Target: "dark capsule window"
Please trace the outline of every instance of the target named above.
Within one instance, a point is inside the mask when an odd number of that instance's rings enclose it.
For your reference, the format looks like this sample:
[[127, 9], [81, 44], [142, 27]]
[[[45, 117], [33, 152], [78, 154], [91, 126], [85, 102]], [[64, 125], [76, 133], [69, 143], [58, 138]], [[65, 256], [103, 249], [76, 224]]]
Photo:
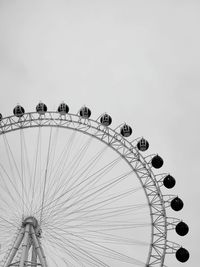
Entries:
[[121, 127], [120, 131], [121, 135], [125, 137], [129, 137], [132, 133], [132, 129], [129, 125], [125, 124]]
[[86, 107], [82, 107], [79, 114], [80, 114], [81, 117], [85, 118], [89, 118], [91, 115], [91, 110], [90, 109]]
[[36, 107], [36, 111], [41, 115], [44, 115], [47, 110], [47, 106], [43, 103], [40, 102]]
[[163, 182], [164, 186], [169, 189], [173, 188], [175, 186], [176, 182], [175, 178], [170, 175], [168, 175], [164, 178]]
[[181, 236], [185, 236], [189, 231], [189, 228], [187, 224], [181, 221], [182, 222], [180, 222], [177, 224], [175, 229], [177, 234]]
[[0, 114], [0, 122], [3, 118], [3, 117], [1, 113]]
[[66, 103], [61, 103], [58, 108], [58, 112], [62, 115], [64, 115], [69, 112], [69, 108], [68, 105], [64, 104]]
[[176, 252], [176, 256], [177, 260], [183, 263], [187, 261], [188, 260], [190, 255], [189, 254], [189, 253], [186, 249], [181, 247], [182, 248], [179, 248]]
[[112, 122], [112, 119], [110, 115], [106, 114], [102, 115], [100, 119], [100, 123], [105, 126], [109, 126]]
[[149, 148], [149, 144], [148, 141], [143, 138], [141, 139], [140, 140], [137, 144], [137, 148], [141, 151], [145, 151]]
[[18, 117], [22, 117], [24, 115], [25, 111], [23, 107], [19, 105], [17, 105], [13, 110], [13, 114]]
[[157, 169], [161, 168], [162, 167], [164, 162], [162, 158], [158, 155], [157, 155], [153, 157], [151, 161], [152, 166]]
[[174, 198], [171, 202], [171, 208], [175, 211], [179, 211], [183, 208], [184, 204], [182, 200], [178, 197]]

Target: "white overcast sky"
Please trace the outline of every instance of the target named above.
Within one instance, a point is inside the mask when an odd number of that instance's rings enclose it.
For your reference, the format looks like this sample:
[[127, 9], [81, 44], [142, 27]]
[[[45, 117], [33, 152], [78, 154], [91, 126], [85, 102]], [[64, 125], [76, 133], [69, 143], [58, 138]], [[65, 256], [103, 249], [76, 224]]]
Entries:
[[115, 125], [125, 121], [132, 125], [135, 137], [144, 136], [149, 140], [151, 147], [150, 152], [159, 153], [165, 160], [163, 171], [170, 172], [177, 180], [176, 188], [169, 192], [180, 195], [185, 204], [183, 211], [173, 214], [187, 222], [190, 227], [190, 233], [187, 237], [181, 238], [177, 237], [175, 242], [179, 242], [191, 252], [191, 260], [183, 265], [174, 260], [170, 267], [186, 266], [195, 267], [199, 265], [200, 213], [199, 202], [200, 192], [200, 177], [199, 173], [200, 159], [199, 153], [200, 143], [200, 125], [199, 121], [200, 109], [200, 37], [199, 33], [200, 21], [200, 0], [145, 0], [70, 0], [0, 0], [0, 112], [5, 116], [10, 115], [14, 106], [19, 102], [28, 111], [34, 110], [37, 103], [41, 100], [45, 102], [50, 110], [54, 110], [61, 101], [66, 101], [70, 107], [70, 111], [76, 113], [83, 104], [87, 105], [91, 108], [93, 119], [105, 111], [111, 114]]

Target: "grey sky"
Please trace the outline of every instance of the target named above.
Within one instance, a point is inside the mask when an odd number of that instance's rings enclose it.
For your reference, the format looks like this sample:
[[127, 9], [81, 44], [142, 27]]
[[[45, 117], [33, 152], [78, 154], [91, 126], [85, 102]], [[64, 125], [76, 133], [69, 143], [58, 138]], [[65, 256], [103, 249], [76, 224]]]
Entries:
[[[200, 15], [200, 2], [196, 0], [184, 1], [161, 1], [107, 0], [95, 1], [81, 0], [74, 1], [64, 0], [16, 1], [0, 0], [0, 7], [0, 111], [4, 116], [12, 113], [12, 109], [18, 102], [24, 106], [27, 111], [32, 111], [39, 100], [44, 101], [50, 110], [56, 109], [58, 104], [63, 100], [70, 105], [70, 111], [76, 113], [81, 106], [85, 104], [91, 107], [94, 119], [105, 111], [111, 114], [115, 125], [125, 121], [133, 126], [135, 137], [144, 136], [149, 140], [151, 147], [150, 152], [159, 153], [165, 160], [163, 171], [170, 172], [177, 180], [176, 188], [172, 192], [179, 195], [185, 203], [183, 211], [174, 215], [185, 220], [190, 225], [190, 234], [186, 237], [174, 240], [183, 244], [191, 253], [191, 259], [184, 266], [197, 266], [199, 259], [199, 250], [198, 245], [200, 236], [199, 223], [200, 216], [199, 209], [199, 166], [200, 162], [199, 151], [199, 139], [200, 129], [198, 117], [199, 112], [200, 86], [199, 72], [200, 66], [200, 39], [199, 35]], [[171, 267], [177, 267], [183, 265], [172, 259]]]

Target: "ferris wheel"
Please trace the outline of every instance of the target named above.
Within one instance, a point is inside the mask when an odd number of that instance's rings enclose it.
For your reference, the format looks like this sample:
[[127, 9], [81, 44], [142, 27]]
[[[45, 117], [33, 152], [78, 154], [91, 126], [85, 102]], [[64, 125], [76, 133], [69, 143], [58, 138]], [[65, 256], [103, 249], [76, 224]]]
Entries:
[[157, 173], [165, 161], [157, 154], [150, 155], [146, 154], [149, 147], [148, 141], [142, 137], [132, 139], [132, 127], [124, 123], [112, 130], [112, 118], [109, 114], [105, 113], [95, 120], [91, 118], [91, 110], [84, 105], [76, 114], [69, 113], [69, 108], [67, 104], [61, 103], [56, 111], [48, 111], [46, 105], [41, 102], [36, 107], [36, 112], [26, 112], [22, 106], [18, 105], [14, 108], [12, 116], [6, 117], [0, 116], [0, 262], [0, 266], [4, 267], [15, 266], [43, 266], [96, 267], [166, 266], [165, 259], [167, 254], [174, 254], [179, 262], [186, 262], [189, 258], [189, 252], [178, 244], [168, 239], [169, 233], [174, 231], [181, 236], [185, 236], [190, 229], [184, 221], [168, 215], [168, 209], [177, 212], [183, 208], [183, 201], [176, 195], [168, 194], [167, 190], [173, 188], [176, 182], [174, 177], [167, 173]]

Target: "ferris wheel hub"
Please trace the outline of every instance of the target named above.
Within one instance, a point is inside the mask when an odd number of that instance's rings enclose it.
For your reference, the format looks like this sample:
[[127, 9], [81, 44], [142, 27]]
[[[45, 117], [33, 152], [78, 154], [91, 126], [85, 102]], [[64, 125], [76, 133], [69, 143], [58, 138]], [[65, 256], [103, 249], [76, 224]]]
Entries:
[[38, 227], [38, 222], [36, 218], [32, 216], [28, 216], [30, 217], [25, 218], [22, 224], [23, 224], [24, 227], [28, 224], [32, 225], [35, 229], [36, 228]]

